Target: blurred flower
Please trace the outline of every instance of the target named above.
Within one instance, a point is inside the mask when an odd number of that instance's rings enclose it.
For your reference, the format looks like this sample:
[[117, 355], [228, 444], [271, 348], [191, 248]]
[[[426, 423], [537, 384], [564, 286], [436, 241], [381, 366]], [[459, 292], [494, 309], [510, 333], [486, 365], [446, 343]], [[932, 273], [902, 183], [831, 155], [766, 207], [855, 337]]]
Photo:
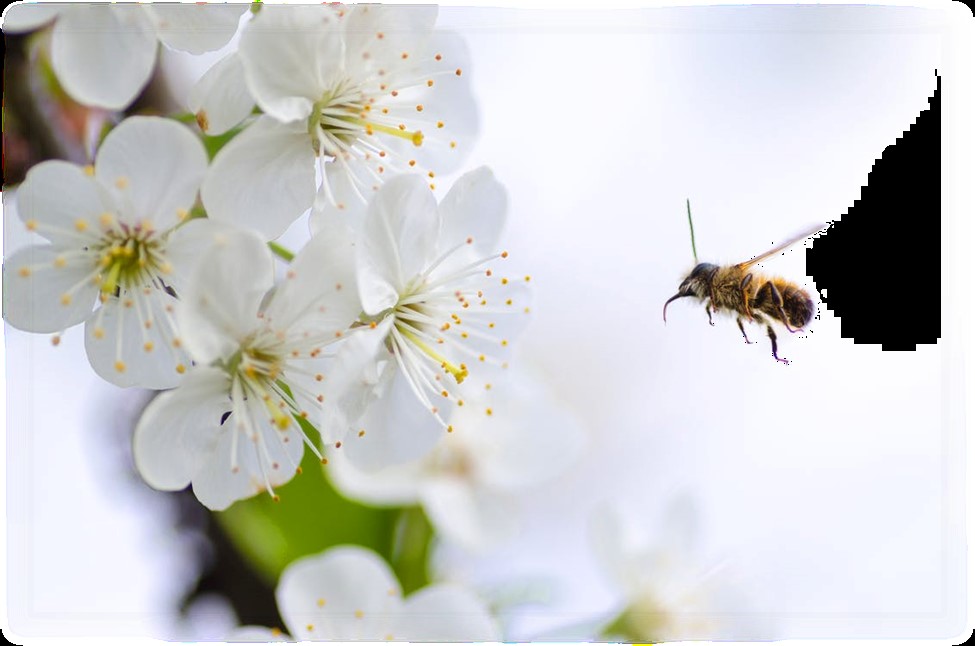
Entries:
[[[247, 115], [249, 102], [254, 100], [264, 113], [218, 153], [202, 190], [204, 204], [213, 218], [237, 221], [274, 239], [315, 202], [330, 209], [359, 211], [386, 177], [402, 171], [422, 171], [431, 188], [435, 172], [450, 172], [458, 166], [477, 128], [475, 108], [465, 74], [468, 58], [463, 42], [457, 35], [433, 31], [437, 10], [434, 6], [329, 5], [307, 6], [265, 6], [243, 31], [238, 55], [225, 60], [212, 74], [203, 78], [192, 99], [201, 128], [215, 134]], [[316, 199], [316, 165], [322, 184]]]
[[247, 6], [242, 4], [193, 3], [118, 4], [74, 3], [25, 3], [15, 5], [5, 14], [3, 28], [5, 33], [18, 33], [36, 29], [54, 20], [51, 48], [52, 65], [60, 83], [73, 98], [83, 104], [117, 110], [127, 107], [147, 83], [154, 69], [159, 41], [174, 49], [196, 54], [217, 50], [230, 41]]
[[206, 253], [175, 311], [186, 349], [197, 364], [179, 387], [156, 398], [146, 409], [135, 430], [134, 455], [139, 472], [150, 485], [161, 490], [179, 490], [191, 483], [198, 499], [210, 509], [223, 509], [238, 500], [286, 483], [298, 470], [306, 442], [321, 459], [321, 455], [294, 418], [307, 418], [322, 405], [323, 347], [340, 339], [359, 311], [353, 288], [345, 289], [352, 263], [351, 248], [336, 235], [314, 237], [290, 265], [287, 279], [272, 292], [274, 262], [266, 245], [252, 232], [240, 231], [224, 237]]
[[514, 280], [494, 275], [488, 264], [508, 254], [494, 252], [506, 213], [506, 193], [486, 167], [462, 176], [439, 206], [421, 178], [403, 175], [385, 184], [370, 203], [356, 247], [357, 280], [363, 311], [360, 321], [368, 326], [339, 350], [326, 386], [328, 399], [336, 405], [326, 410], [322, 429], [336, 440], [351, 439], [343, 444], [350, 459], [361, 468], [373, 469], [422, 457], [452, 427], [445, 420], [451, 407], [464, 405], [464, 392], [482, 390], [484, 368], [503, 366], [512, 340], [528, 317], [526, 278]]
[[610, 579], [621, 591], [620, 612], [604, 624], [601, 639], [648, 642], [718, 639], [747, 639], [756, 637], [746, 626], [732, 623], [735, 619], [719, 620], [719, 617], [742, 617], [741, 613], [728, 613], [725, 606], [729, 600], [740, 596], [741, 591], [734, 589], [728, 570], [721, 564], [704, 566], [697, 551], [698, 535], [694, 508], [689, 500], [682, 497], [672, 502], [660, 524], [655, 539], [651, 539], [638, 528], [626, 522], [619, 510], [604, 507], [593, 519], [593, 540], [596, 557], [601, 560]]
[[[445, 641], [450, 642], [495, 641], [500, 639], [498, 628], [484, 603], [463, 587], [451, 584], [436, 584], [425, 587], [404, 599], [398, 582], [387, 564], [372, 551], [356, 546], [341, 546], [291, 563], [282, 573], [276, 592], [278, 608], [291, 635], [302, 641], [405, 641], [420, 642]], [[262, 633], [251, 627], [243, 637], [281, 640], [280, 634], [272, 631]]]
[[227, 226], [204, 221], [186, 221], [206, 168], [206, 154], [199, 140], [185, 127], [173, 121], [151, 117], [131, 117], [109, 132], [98, 152], [94, 166], [85, 168], [62, 161], [46, 161], [32, 168], [17, 193], [18, 214], [28, 229], [47, 239], [51, 243], [30, 245], [10, 255], [4, 262], [4, 317], [13, 327], [34, 332], [60, 332], [85, 320], [89, 361], [99, 375], [118, 386], [173, 387], [188, 365], [171, 313], [178, 293], [182, 291], [208, 237]]
[[[440, 535], [471, 550], [481, 550], [512, 536], [518, 530], [517, 498], [531, 488], [558, 475], [578, 457], [584, 440], [583, 432], [577, 421], [562, 407], [558, 406], [542, 383], [516, 373], [511, 379], [501, 381], [454, 410], [449, 420], [455, 431], [441, 440], [430, 454], [417, 461], [372, 472], [361, 471], [348, 462], [343, 453], [337, 452], [327, 468], [333, 482], [343, 494], [368, 503], [405, 506], [420, 503]], [[501, 406], [492, 405], [492, 401], [504, 402]]]

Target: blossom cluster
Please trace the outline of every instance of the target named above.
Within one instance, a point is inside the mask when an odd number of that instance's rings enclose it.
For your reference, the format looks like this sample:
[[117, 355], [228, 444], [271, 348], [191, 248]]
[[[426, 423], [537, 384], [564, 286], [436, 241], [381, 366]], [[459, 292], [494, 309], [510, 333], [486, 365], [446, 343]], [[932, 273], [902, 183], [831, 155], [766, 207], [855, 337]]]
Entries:
[[[86, 165], [51, 159], [34, 165], [16, 191], [17, 214], [34, 241], [4, 258], [3, 319], [19, 330], [56, 335], [83, 323], [85, 352], [95, 373], [117, 387], [160, 390], [133, 428], [134, 463], [146, 484], [163, 491], [187, 489], [209, 510], [222, 510], [261, 493], [278, 501], [280, 489], [301, 472], [307, 452], [321, 463], [331, 485], [350, 498], [378, 507], [421, 507], [438, 538], [471, 551], [485, 550], [517, 532], [513, 505], [521, 493], [566, 469], [581, 451], [583, 435], [574, 418], [518, 363], [512, 352], [530, 316], [531, 276], [511, 268], [501, 240], [508, 211], [507, 192], [488, 167], [473, 168], [441, 187], [441, 175], [461, 171], [479, 129], [467, 51], [459, 35], [435, 28], [437, 8], [325, 4], [304, 6], [159, 4], [15, 5], [5, 16], [5, 32], [47, 29], [51, 68], [64, 93], [108, 115], [109, 128]], [[293, 639], [497, 641], [502, 636], [486, 604], [468, 589], [440, 582], [406, 595], [382, 557], [360, 546], [342, 546], [292, 562], [280, 576], [276, 599]], [[230, 49], [181, 100], [189, 111], [180, 118], [122, 115], [150, 80], [161, 45], [193, 54]], [[248, 626], [234, 639], [287, 640], [282, 632]], [[305, 224], [302, 247], [293, 253], [276, 240]]]

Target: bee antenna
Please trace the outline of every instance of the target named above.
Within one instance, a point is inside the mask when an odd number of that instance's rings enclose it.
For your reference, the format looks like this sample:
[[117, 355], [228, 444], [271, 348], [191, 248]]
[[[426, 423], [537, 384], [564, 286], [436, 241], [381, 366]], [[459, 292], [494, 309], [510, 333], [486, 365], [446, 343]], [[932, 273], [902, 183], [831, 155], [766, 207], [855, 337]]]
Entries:
[[691, 213], [690, 202], [689, 204], [689, 197], [686, 201], [687, 205], [687, 212], [691, 238], [692, 248], [694, 259], [695, 264], [699, 263], [696, 248], [696, 244], [693, 223]]

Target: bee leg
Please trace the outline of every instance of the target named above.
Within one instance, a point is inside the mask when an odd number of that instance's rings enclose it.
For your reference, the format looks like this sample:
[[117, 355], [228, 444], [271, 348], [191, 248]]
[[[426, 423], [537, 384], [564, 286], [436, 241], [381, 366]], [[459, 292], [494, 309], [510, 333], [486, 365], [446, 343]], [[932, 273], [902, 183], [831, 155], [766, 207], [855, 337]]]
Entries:
[[744, 307], [744, 311], [750, 322], [754, 321], [748, 302], [748, 292], [747, 288], [754, 276], [749, 272], [742, 280], [740, 284]]
[[785, 358], [778, 357], [777, 352], [777, 338], [775, 333], [771, 325], [767, 325], [767, 330], [768, 336], [771, 342], [772, 353], [776, 361], [789, 365], [789, 361]]
[[794, 333], [798, 331], [798, 329], [794, 329], [789, 325], [788, 318], [783, 307], [783, 298], [775, 285], [770, 281], [768, 283], [773, 304], [777, 309], [781, 317], [781, 321], [790, 333]]
[[705, 307], [709, 322], [710, 325], [713, 326], [715, 325], [712, 319], [712, 313], [710, 301]]
[[752, 342], [748, 338], [743, 326], [743, 321], [740, 315], [737, 319], [737, 323], [740, 330], [745, 340], [746, 344], [751, 344]]

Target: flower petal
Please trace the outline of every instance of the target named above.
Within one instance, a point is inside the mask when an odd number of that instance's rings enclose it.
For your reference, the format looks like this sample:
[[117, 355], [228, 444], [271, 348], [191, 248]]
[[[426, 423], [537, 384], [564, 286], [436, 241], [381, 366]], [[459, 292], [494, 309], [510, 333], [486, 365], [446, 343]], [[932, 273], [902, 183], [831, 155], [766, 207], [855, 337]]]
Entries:
[[[207, 508], [217, 511], [225, 509], [235, 502], [264, 492], [268, 485], [274, 487], [282, 485], [293, 478], [304, 451], [304, 445], [296, 423], [281, 431], [268, 425], [257, 428], [253, 437], [248, 437], [238, 426], [232, 414], [222, 426], [216, 442], [192, 480], [194, 494]], [[236, 449], [236, 465], [234, 459]]]
[[279, 286], [266, 309], [266, 318], [273, 327], [288, 330], [290, 334], [297, 335], [305, 332], [330, 342], [356, 322], [361, 311], [354, 275], [354, 248], [351, 230], [339, 224], [316, 235], [304, 246], [289, 266], [286, 280]]
[[166, 230], [178, 224], [195, 202], [198, 189], [206, 171], [207, 163], [206, 153], [199, 139], [186, 127], [172, 120], [155, 117], [130, 117], [110, 132], [100, 147], [96, 158], [95, 177], [115, 194], [117, 203], [125, 206], [119, 218], [128, 225], [138, 225], [148, 219], [156, 230]]
[[85, 344], [89, 360], [96, 373], [107, 381], [121, 387], [138, 387], [156, 389], [167, 389], [176, 386], [182, 378], [177, 366], [185, 371], [190, 363], [183, 350], [172, 346], [172, 336], [163, 309], [175, 302], [174, 298], [162, 290], [153, 289], [149, 295], [140, 294], [109, 298], [95, 314], [86, 321]]
[[266, 245], [253, 232], [242, 230], [218, 236], [207, 254], [198, 264], [193, 277], [185, 287], [176, 311], [176, 321], [186, 347], [195, 361], [206, 364], [230, 357], [259, 322], [257, 316], [263, 298], [273, 283], [273, 261]]
[[82, 247], [97, 238], [98, 218], [106, 209], [96, 181], [87, 175], [77, 165], [58, 160], [44, 161], [30, 169], [17, 193], [17, 203], [18, 215], [25, 224], [47, 239], [64, 246]]
[[394, 621], [391, 633], [396, 640], [419, 642], [489, 642], [501, 640], [501, 633], [484, 602], [463, 587], [450, 584], [437, 584], [421, 589], [406, 599], [404, 611]]
[[507, 194], [503, 185], [497, 181], [489, 168], [484, 166], [462, 175], [454, 184], [442, 201], [439, 207], [442, 224], [440, 248], [449, 248], [461, 243], [469, 238], [473, 238], [473, 247], [481, 257], [497, 250], [500, 234], [504, 226], [507, 209]]
[[241, 626], [233, 630], [225, 637], [224, 642], [231, 643], [257, 643], [280, 642], [292, 642], [293, 640], [279, 630], [272, 629], [260, 626]]
[[420, 489], [420, 496], [424, 510], [437, 530], [448, 540], [455, 542], [472, 551], [481, 551], [513, 535], [517, 526], [511, 503], [502, 493], [489, 491], [478, 487], [468, 479], [447, 476], [429, 478], [424, 481]]
[[178, 490], [186, 487], [205, 462], [207, 453], [211, 451], [221, 427], [220, 421], [223, 414], [230, 407], [227, 399], [228, 383], [225, 373], [217, 369], [199, 367], [192, 370], [180, 388], [159, 395], [146, 408], [135, 429], [133, 441], [133, 452], [136, 466], [143, 479], [152, 487], [162, 490]]
[[62, 331], [85, 320], [91, 313], [99, 292], [99, 287], [92, 279], [95, 261], [86, 254], [66, 254], [64, 249], [51, 245], [31, 245], [15, 252], [3, 260], [3, 318], [15, 328], [33, 332], [49, 333]]
[[259, 15], [249, 24], [242, 34], [239, 49], [249, 87], [257, 103], [266, 114], [281, 122], [305, 121], [311, 113], [314, 103], [321, 99], [322, 93], [329, 88], [331, 77], [341, 72], [342, 49], [343, 45], [339, 29], [339, 17], [335, 8], [328, 6], [268, 6], [263, 7]]
[[[424, 45], [435, 25], [439, 8], [435, 5], [406, 5], [402, 6], [371, 4], [363, 4], [350, 7], [342, 22], [346, 51], [346, 60], [352, 65], [364, 60], [371, 61], [399, 60], [403, 52], [416, 54], [417, 47]], [[370, 56], [363, 56], [367, 51]]]
[[240, 228], [208, 218], [194, 218], [169, 233], [163, 253], [171, 268], [171, 272], [167, 276], [167, 282], [176, 292], [178, 298], [193, 278], [198, 264], [206, 257], [215, 244], [226, 244], [227, 239], [241, 232]]
[[[397, 369], [384, 394], [369, 406], [342, 446], [350, 462], [362, 470], [374, 470], [415, 460], [427, 454], [438, 443], [448, 435], [439, 422], [415, 395], [401, 371]], [[365, 431], [360, 437], [359, 431]]]
[[154, 19], [157, 36], [163, 43], [172, 48], [194, 54], [201, 54], [219, 49], [228, 43], [236, 32], [240, 18], [248, 7], [238, 4], [207, 3], [203, 4], [156, 3], [145, 7]]
[[59, 80], [66, 91], [80, 103], [118, 110], [129, 105], [149, 80], [156, 59], [157, 41], [151, 21], [142, 6], [119, 4], [106, 5], [89, 4], [64, 6], [55, 24], [52, 42], [52, 64]]
[[260, 118], [236, 137], [217, 154], [203, 183], [201, 195], [209, 216], [215, 219], [253, 228], [269, 239], [277, 238], [305, 211], [312, 206], [315, 193], [314, 155], [304, 124], [283, 125], [266, 116]]
[[3, 15], [3, 33], [14, 34], [34, 30], [55, 18], [62, 11], [62, 6], [57, 4], [37, 3], [19, 3], [8, 6]]
[[321, 554], [300, 559], [290, 564], [282, 573], [276, 591], [278, 608], [291, 634], [300, 640], [357, 640], [380, 641], [388, 634], [389, 616], [401, 607], [400, 586], [385, 562], [372, 551], [356, 546], [340, 546], [328, 550]]
[[388, 182], [377, 192], [368, 209], [357, 256], [358, 283], [364, 311], [371, 316], [393, 306], [406, 288], [408, 282], [419, 275], [430, 263], [435, 252], [440, 223], [435, 199], [423, 180], [415, 176], [398, 176]]
[[197, 123], [203, 132], [209, 135], [220, 135], [244, 120], [253, 110], [255, 103], [246, 84], [242, 63], [237, 53], [233, 52], [216, 63], [205, 73], [191, 90], [187, 102], [188, 107], [196, 116]]
[[409, 506], [418, 502], [418, 488], [425, 473], [421, 461], [416, 461], [402, 465], [392, 466], [376, 471], [362, 471], [350, 463], [344, 451], [339, 450], [332, 453], [326, 471], [333, 485], [346, 497], [371, 504], [393, 506]]

